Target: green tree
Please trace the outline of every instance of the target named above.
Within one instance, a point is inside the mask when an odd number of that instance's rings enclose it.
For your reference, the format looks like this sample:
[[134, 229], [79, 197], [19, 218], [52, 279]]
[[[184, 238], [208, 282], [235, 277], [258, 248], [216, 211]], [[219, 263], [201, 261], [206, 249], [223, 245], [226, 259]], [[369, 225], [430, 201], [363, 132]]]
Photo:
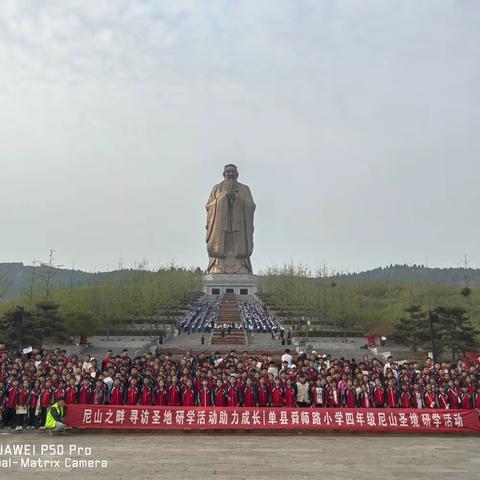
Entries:
[[77, 310], [66, 314], [66, 327], [68, 333], [74, 336], [90, 336], [94, 335], [101, 324], [100, 318], [94, 316], [91, 312], [85, 311], [81, 311]]
[[48, 301], [37, 303], [32, 311], [24, 308], [25, 307], [18, 306], [5, 312], [0, 322], [0, 327], [3, 339], [7, 344], [16, 349], [23, 348], [27, 346], [41, 347], [43, 342], [44, 338], [49, 337], [59, 341], [64, 341], [66, 337], [66, 332], [64, 322], [58, 313], [59, 308], [58, 304]]
[[67, 337], [66, 327], [64, 318], [60, 314], [60, 305], [53, 301], [45, 300], [36, 304], [33, 314], [42, 328], [42, 340], [45, 338], [50, 337], [59, 341], [65, 341]]
[[418, 349], [428, 338], [428, 326], [426, 320], [427, 315], [420, 305], [412, 305], [405, 309], [406, 316], [405, 314], [394, 327], [394, 331], [392, 336], [393, 340], [403, 345], [410, 347], [416, 353]]
[[445, 351], [450, 351], [452, 355], [452, 360], [455, 360], [455, 356], [459, 353], [464, 353], [475, 350], [479, 344], [477, 339], [478, 331], [472, 323], [471, 319], [464, 307], [445, 307], [441, 306], [434, 311], [438, 317], [438, 321], [434, 327], [438, 346], [437, 347], [438, 352]]
[[41, 346], [39, 339], [42, 337], [42, 329], [36, 318], [30, 312], [22, 307], [18, 306], [16, 308], [6, 311], [3, 315], [0, 324], [2, 339], [8, 346], [18, 349], [31, 345], [36, 347]]

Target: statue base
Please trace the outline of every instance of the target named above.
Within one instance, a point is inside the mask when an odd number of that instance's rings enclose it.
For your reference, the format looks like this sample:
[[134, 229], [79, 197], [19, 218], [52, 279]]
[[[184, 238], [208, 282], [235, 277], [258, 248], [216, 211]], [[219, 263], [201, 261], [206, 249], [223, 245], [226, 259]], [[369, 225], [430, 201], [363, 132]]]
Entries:
[[212, 295], [219, 295], [225, 293], [235, 293], [239, 295], [249, 295], [256, 294], [257, 290], [257, 278], [254, 274], [244, 273], [227, 274], [223, 273], [212, 273], [204, 275], [203, 289], [204, 293]]

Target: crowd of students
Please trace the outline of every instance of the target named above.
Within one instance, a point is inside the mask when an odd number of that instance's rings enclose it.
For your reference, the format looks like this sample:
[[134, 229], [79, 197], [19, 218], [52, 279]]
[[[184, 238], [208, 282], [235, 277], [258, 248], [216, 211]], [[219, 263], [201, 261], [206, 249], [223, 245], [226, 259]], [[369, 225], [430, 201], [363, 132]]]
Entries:
[[200, 302], [193, 307], [184, 317], [179, 324], [179, 330], [186, 332], [202, 332], [209, 333], [213, 328], [217, 319], [220, 306], [220, 299], [216, 298], [215, 299], [207, 300]]
[[[218, 316], [221, 302], [221, 298], [214, 298], [199, 302], [189, 311], [185, 315], [178, 325], [178, 331], [191, 333], [200, 332], [209, 333], [214, 328], [220, 328], [223, 326], [216, 323]], [[278, 333], [285, 330], [278, 321], [271, 315], [267, 312], [261, 304], [242, 301], [238, 304], [242, 315], [242, 320], [243, 328], [249, 333], [255, 332], [272, 333]], [[242, 324], [237, 326], [232, 326], [232, 328], [242, 328]]]
[[261, 332], [265, 333], [270, 332], [274, 333], [284, 329], [283, 328], [272, 315], [269, 314], [261, 304], [257, 303], [240, 302], [239, 305], [243, 317], [244, 327], [247, 332]]
[[167, 353], [158, 355], [148, 354], [131, 359], [127, 350], [116, 356], [109, 350], [100, 362], [87, 355], [83, 360], [59, 350], [47, 353], [35, 350], [27, 354], [10, 354], [0, 344], [0, 403], [1, 425], [6, 428], [43, 428], [49, 405], [63, 397], [67, 405], [75, 403], [80, 404], [199, 406], [265, 407], [410, 408], [471, 409], [480, 407], [480, 357], [475, 364], [443, 362], [435, 364], [428, 358], [422, 366], [417, 362], [398, 364], [390, 357], [384, 364], [378, 359], [365, 356], [360, 361], [301, 353], [294, 358], [288, 349], [279, 361], [266, 354], [260, 356], [231, 352], [226, 355], [193, 355], [191, 351], [176, 359]]

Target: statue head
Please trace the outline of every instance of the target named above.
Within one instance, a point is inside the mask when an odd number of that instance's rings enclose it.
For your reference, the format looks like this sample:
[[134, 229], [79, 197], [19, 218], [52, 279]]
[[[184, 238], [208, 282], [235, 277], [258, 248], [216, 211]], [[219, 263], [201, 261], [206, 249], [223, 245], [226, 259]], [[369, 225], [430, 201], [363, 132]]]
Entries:
[[238, 176], [238, 170], [235, 164], [228, 164], [224, 166], [223, 177], [227, 180], [237, 180]]

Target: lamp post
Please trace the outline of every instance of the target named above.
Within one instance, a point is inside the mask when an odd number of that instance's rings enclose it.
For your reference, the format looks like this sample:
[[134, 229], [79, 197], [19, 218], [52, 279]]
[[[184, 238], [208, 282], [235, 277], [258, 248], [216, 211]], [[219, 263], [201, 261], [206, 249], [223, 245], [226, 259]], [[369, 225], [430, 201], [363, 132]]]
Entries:
[[311, 322], [310, 319], [307, 322], [307, 329], [306, 342], [306, 346], [305, 350], [307, 350], [308, 342], [309, 338], [309, 334]]
[[[301, 327], [303, 331], [305, 328], [306, 327], [305, 318], [303, 314], [301, 318], [302, 319], [301, 323]], [[304, 338], [306, 338], [306, 332], [304, 331]], [[306, 342], [305, 344], [305, 350], [306, 348]]]
[[17, 306], [14, 313], [15, 326], [17, 335], [16, 339], [18, 348], [20, 349], [22, 348], [23, 340], [23, 334], [22, 336], [23, 328], [23, 323], [24, 315], [25, 311], [23, 306]]
[[429, 326], [430, 330], [431, 343], [432, 353], [432, 360], [435, 365], [436, 359], [436, 351], [435, 338], [434, 325], [432, 325], [438, 321], [438, 314], [435, 312], [430, 310], [428, 313]]

